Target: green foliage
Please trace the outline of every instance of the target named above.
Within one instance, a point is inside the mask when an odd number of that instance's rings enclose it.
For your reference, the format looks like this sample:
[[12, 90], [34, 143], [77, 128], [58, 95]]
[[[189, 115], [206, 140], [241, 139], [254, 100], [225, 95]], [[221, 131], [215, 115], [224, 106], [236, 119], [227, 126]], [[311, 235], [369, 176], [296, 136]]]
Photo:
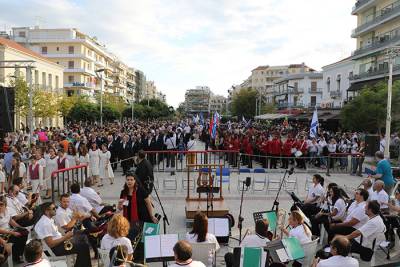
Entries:
[[[387, 85], [385, 82], [381, 82], [371, 87], [367, 87], [363, 88], [359, 96], [343, 107], [341, 114], [341, 122], [344, 128], [350, 130], [373, 132], [379, 132], [385, 126], [387, 103]], [[392, 120], [400, 115], [400, 106], [397, 104], [400, 103], [400, 82], [396, 81], [393, 85], [392, 96]]]
[[[109, 111], [113, 111], [111, 112], [113, 113], [117, 112], [117, 118], [115, 119], [121, 119], [124, 111], [127, 107], [127, 104], [122, 97], [113, 95], [111, 94], [103, 94], [103, 110], [104, 112], [104, 107], [107, 107]], [[98, 105], [100, 105], [100, 95], [98, 94], [97, 93], [96, 98]], [[103, 118], [104, 120], [104, 115]]]
[[233, 96], [232, 103], [231, 102], [232, 115], [237, 116], [239, 119], [243, 116], [247, 118], [251, 118], [255, 116], [256, 108], [256, 102], [257, 94], [258, 94], [256, 90], [249, 88], [247, 89], [241, 89], [238, 93]]
[[88, 121], [93, 122], [99, 119], [100, 118], [100, 114], [99, 109], [97, 105], [88, 101], [88, 100], [84, 98], [80, 98], [75, 104], [68, 113], [67, 118], [68, 121]]
[[[150, 99], [149, 102], [145, 99], [138, 104], [134, 104], [134, 118], [145, 119], [167, 118], [172, 116], [175, 112], [170, 112], [170, 107], [169, 107], [163, 102], [157, 99]], [[128, 106], [123, 112], [123, 117], [130, 118], [131, 118], [131, 106]]]
[[19, 76], [16, 78], [9, 77], [10, 85], [10, 86], [15, 88], [15, 108], [17, 113], [22, 116], [27, 116], [29, 108], [29, 89], [26, 82], [22, 76]]
[[261, 108], [261, 114], [271, 113], [275, 113], [276, 112], [276, 108], [274, 104], [266, 103], [264, 103]]

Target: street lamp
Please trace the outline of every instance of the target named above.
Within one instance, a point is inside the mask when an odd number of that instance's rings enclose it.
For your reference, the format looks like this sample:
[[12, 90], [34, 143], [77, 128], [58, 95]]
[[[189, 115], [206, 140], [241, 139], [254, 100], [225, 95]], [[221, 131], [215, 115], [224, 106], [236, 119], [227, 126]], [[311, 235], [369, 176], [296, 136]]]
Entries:
[[387, 109], [386, 125], [385, 134], [386, 132], [385, 141], [385, 147], [384, 156], [389, 159], [390, 157], [390, 145], [391, 123], [391, 116], [392, 94], [392, 86], [393, 80], [392, 82], [393, 70], [393, 62], [394, 58], [400, 55], [400, 46], [394, 46], [387, 49], [387, 57], [389, 61], [389, 71], [388, 88]]
[[103, 69], [99, 69], [95, 71], [96, 76], [100, 79], [100, 127], [104, 126], [103, 125], [103, 112], [102, 114], [103, 108], [103, 89], [104, 85], [103, 80], [103, 72], [105, 71], [104, 67]]

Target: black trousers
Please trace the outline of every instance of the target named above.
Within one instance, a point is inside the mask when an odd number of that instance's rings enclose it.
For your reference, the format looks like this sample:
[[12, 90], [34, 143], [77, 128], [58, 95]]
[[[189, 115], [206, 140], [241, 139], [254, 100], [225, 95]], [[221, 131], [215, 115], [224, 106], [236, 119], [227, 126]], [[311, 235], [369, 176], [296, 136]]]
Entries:
[[361, 259], [368, 262], [371, 261], [372, 256], [373, 254], [373, 250], [369, 248], [365, 247], [364, 247], [359, 243], [353, 239], [352, 241], [351, 239], [351, 252], [359, 254]]
[[311, 218], [315, 216], [320, 210], [320, 208], [315, 204], [302, 204], [300, 207], [303, 212], [306, 216], [307, 217], [311, 220]]
[[333, 226], [329, 229], [328, 236], [328, 244], [335, 236], [336, 235], [348, 235], [352, 233], [352, 232], [356, 230], [356, 229], [350, 226]]
[[17, 237], [13, 236], [10, 236], [9, 241], [9, 242], [13, 243], [12, 249], [13, 259], [17, 259], [22, 256], [24, 251], [25, 245], [27, 241], [28, 235], [24, 235], [24, 236]]
[[72, 240], [73, 248], [67, 252], [64, 247], [64, 242], [52, 248], [52, 250], [56, 256], [61, 256], [68, 255], [77, 254], [77, 256], [76, 261], [74, 266], [77, 267], [91, 267], [90, 249], [89, 246], [88, 241], [86, 236], [82, 234], [78, 234], [80, 235], [75, 235]]
[[130, 161], [126, 159], [120, 159], [124, 161], [121, 162], [121, 165], [123, 170], [123, 174], [126, 174], [129, 169], [131, 165], [130, 166]]
[[271, 157], [270, 164], [270, 169], [274, 168], [275, 170], [277, 167], [277, 163], [279, 156], [274, 155]]

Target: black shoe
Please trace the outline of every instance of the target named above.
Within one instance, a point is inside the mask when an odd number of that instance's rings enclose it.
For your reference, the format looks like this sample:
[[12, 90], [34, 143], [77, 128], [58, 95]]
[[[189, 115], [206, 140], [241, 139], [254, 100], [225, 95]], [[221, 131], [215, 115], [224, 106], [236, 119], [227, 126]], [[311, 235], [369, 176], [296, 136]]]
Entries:
[[14, 257], [13, 258], [13, 262], [17, 264], [21, 264], [25, 262], [20, 258], [22, 257], [16, 256]]

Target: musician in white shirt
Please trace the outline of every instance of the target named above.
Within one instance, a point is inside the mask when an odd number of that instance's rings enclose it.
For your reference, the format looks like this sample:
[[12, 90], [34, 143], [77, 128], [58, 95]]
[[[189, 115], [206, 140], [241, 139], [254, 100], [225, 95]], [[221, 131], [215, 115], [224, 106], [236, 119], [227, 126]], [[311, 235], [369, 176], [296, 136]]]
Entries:
[[[54, 204], [50, 202], [47, 202], [42, 205], [43, 214], [39, 221], [35, 225], [34, 229], [39, 239], [43, 240], [56, 256], [60, 256], [73, 254], [77, 254], [76, 261], [74, 267], [91, 267], [90, 251], [89, 246], [87, 240], [84, 236], [76, 236], [76, 238], [71, 230], [63, 235], [59, 232], [57, 227], [53, 219], [56, 214], [56, 208]], [[72, 244], [72, 249], [67, 251], [64, 246], [65, 241], [70, 241]]]
[[372, 257], [374, 249], [374, 242], [379, 235], [383, 235], [386, 230], [385, 224], [380, 216], [380, 204], [375, 200], [371, 200], [373, 201], [369, 201], [365, 207], [365, 211], [369, 218], [368, 222], [366, 223], [357, 230], [345, 236], [347, 239], [351, 240], [351, 252], [360, 254], [360, 258], [365, 261], [370, 261]]
[[255, 234], [246, 235], [240, 244], [241, 247], [264, 247], [270, 240], [268, 239], [269, 231], [268, 233], [269, 223], [267, 219], [263, 219], [256, 222], [255, 229]]
[[80, 189], [80, 195], [88, 200], [88, 201], [96, 211], [100, 215], [106, 212], [110, 211], [114, 211], [113, 207], [108, 205], [104, 205], [104, 204], [99, 194], [91, 187], [92, 183], [92, 179], [91, 178], [87, 178], [84, 183], [84, 187]]
[[280, 229], [285, 236], [293, 237], [297, 238], [301, 244], [305, 244], [306, 243], [311, 242], [312, 233], [311, 232], [307, 225], [304, 223], [304, 219], [302, 215], [297, 211], [292, 211], [292, 212], [289, 217], [288, 222], [291, 228], [289, 231], [283, 226], [280, 226]]
[[301, 208], [306, 217], [310, 218], [314, 215], [318, 213], [320, 210], [319, 206], [322, 199], [325, 194], [325, 191], [323, 187], [324, 179], [321, 175], [317, 174], [314, 174], [312, 180], [314, 185], [309, 188], [308, 194]]
[[72, 184], [70, 189], [72, 194], [70, 198], [70, 204], [69, 206], [71, 210], [76, 211], [80, 213], [86, 217], [95, 217], [96, 219], [100, 218], [100, 217], [96, 211], [86, 198], [80, 195], [80, 185], [77, 183], [73, 184]]
[[19, 193], [20, 188], [16, 185], [11, 185], [8, 192], [7, 199], [7, 203], [9, 208], [12, 212], [12, 218], [21, 225], [24, 226], [28, 226], [33, 225], [34, 221], [33, 210], [30, 209], [26, 206], [25, 206], [18, 200], [17, 196]]
[[24, 251], [24, 255], [26, 262], [29, 262], [23, 267], [51, 267], [51, 266], [50, 262], [46, 259], [42, 259], [43, 251], [42, 244], [40, 240], [31, 240], [26, 246]]
[[387, 210], [388, 208], [389, 197], [385, 190], [384, 189], [384, 183], [382, 180], [378, 180], [373, 184], [374, 191], [370, 198], [370, 200], [377, 200], [380, 205], [381, 210]]
[[338, 234], [343, 235], [349, 234], [354, 231], [358, 229], [368, 221], [368, 217], [365, 213], [365, 209], [366, 201], [369, 196], [368, 192], [364, 189], [358, 188], [355, 193], [355, 200], [350, 206], [347, 211], [347, 215], [343, 222], [339, 223], [335, 222], [330, 224], [328, 234], [328, 243], [334, 238], [334, 236]]
[[206, 265], [200, 261], [196, 261], [192, 259], [192, 249], [191, 245], [187, 241], [181, 240], [176, 243], [173, 249], [174, 253], [175, 260], [175, 264], [169, 265], [169, 267], [180, 267], [184, 266], [191, 267], [206, 267]]
[[76, 224], [79, 220], [85, 218], [78, 212], [73, 212], [69, 207], [70, 202], [70, 198], [68, 194], [64, 194], [60, 196], [60, 204], [56, 211], [56, 214], [54, 218], [55, 223], [63, 233], [71, 230]]
[[313, 262], [312, 267], [335, 267], [339, 266], [352, 267], [358, 267], [359, 265], [357, 260], [349, 256], [351, 247], [351, 244], [349, 240], [343, 237], [338, 236], [331, 241], [330, 248], [330, 253], [333, 255], [327, 259], [323, 260], [319, 260], [318, 258]]
[[367, 178], [363, 180], [362, 185], [364, 189], [368, 191], [369, 195], [368, 201], [369, 200], [371, 200], [371, 197], [374, 191], [373, 189], [373, 185], [371, 179]]

